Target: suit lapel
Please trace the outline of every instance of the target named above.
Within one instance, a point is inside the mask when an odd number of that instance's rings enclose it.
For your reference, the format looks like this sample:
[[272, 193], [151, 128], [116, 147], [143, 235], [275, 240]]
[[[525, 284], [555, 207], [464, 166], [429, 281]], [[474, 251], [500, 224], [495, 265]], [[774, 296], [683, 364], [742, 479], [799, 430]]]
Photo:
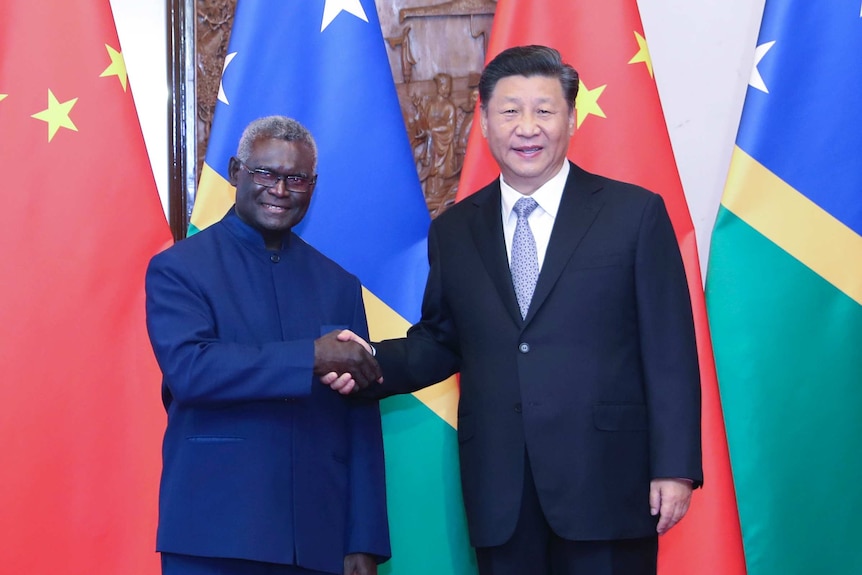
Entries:
[[570, 171], [555, 221], [542, 267], [525, 322], [529, 322], [551, 292], [566, 264], [591, 225], [602, 205], [597, 193], [602, 187], [590, 174], [570, 162]]
[[498, 178], [482, 191], [478, 192], [471, 198], [477, 206], [476, 218], [471, 228], [474, 241], [483, 263], [497, 290], [504, 305], [516, 323], [520, 324], [522, 321], [511, 277], [503, 233], [501, 211], [501, 196], [499, 180]]

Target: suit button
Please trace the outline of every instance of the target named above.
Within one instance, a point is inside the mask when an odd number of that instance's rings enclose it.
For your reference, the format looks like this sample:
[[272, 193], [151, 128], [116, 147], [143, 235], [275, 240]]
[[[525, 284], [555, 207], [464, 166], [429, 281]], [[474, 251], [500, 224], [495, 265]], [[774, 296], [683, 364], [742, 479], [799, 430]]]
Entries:
[[522, 411], [522, 405], [519, 401], [518, 403], [516, 403], [514, 407], [514, 411], [517, 413], [521, 413]]
[[528, 343], [523, 342], [519, 344], [519, 351], [522, 353], [527, 353], [530, 351], [530, 347]]
[[270, 257], [271, 261], [274, 263], [279, 263], [280, 261], [280, 255], [278, 254], [272, 254]]

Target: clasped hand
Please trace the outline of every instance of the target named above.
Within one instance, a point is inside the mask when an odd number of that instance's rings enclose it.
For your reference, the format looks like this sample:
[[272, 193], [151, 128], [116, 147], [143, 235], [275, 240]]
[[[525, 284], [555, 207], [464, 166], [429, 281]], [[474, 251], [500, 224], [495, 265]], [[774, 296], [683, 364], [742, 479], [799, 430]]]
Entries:
[[382, 382], [383, 378], [380, 367], [371, 353], [371, 349], [368, 343], [348, 330], [335, 330], [315, 340], [314, 351], [314, 374], [320, 377], [322, 382], [341, 394], [346, 394], [366, 388], [374, 382]]

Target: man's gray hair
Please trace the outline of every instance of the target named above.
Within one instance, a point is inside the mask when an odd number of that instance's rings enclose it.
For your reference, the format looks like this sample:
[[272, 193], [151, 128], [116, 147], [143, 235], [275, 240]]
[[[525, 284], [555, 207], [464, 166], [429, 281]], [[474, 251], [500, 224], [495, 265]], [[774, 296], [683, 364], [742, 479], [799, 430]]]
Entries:
[[251, 155], [253, 143], [261, 139], [278, 139], [290, 142], [301, 142], [307, 144], [312, 149], [314, 171], [317, 167], [317, 148], [315, 140], [307, 128], [294, 119], [283, 116], [269, 116], [254, 120], [244, 130], [238, 146], [237, 157], [241, 162], [246, 162]]

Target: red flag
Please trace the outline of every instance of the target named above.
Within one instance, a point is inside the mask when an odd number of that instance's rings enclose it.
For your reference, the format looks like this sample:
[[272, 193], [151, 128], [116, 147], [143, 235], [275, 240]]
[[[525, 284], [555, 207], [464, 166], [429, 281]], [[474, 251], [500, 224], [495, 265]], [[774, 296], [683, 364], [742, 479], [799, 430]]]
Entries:
[[[694, 230], [674, 159], [654, 79], [651, 62], [635, 0], [551, 0], [538, 2], [498, 1], [487, 56], [489, 60], [508, 47], [541, 43], [555, 48], [580, 72], [581, 84], [576, 107], [577, 125], [568, 156], [586, 170], [642, 186], [663, 195], [675, 228], [687, 272], [697, 333], [703, 395], [703, 443], [705, 486], [694, 494], [692, 506], [686, 518], [660, 540], [659, 575], [715, 574], [732, 575], [745, 573], [743, 550], [706, 313]], [[490, 182], [500, 173], [478, 129], [471, 134], [459, 188], [459, 199]]]
[[0, 164], [3, 168], [0, 279], [0, 515], [0, 572], [20, 574], [158, 574], [158, 555], [154, 552], [161, 437], [165, 420], [159, 396], [160, 375], [146, 336], [143, 283], [147, 260], [171, 240], [158, 196], [127, 79], [109, 0], [67, 0], [63, 2], [0, 0]]

